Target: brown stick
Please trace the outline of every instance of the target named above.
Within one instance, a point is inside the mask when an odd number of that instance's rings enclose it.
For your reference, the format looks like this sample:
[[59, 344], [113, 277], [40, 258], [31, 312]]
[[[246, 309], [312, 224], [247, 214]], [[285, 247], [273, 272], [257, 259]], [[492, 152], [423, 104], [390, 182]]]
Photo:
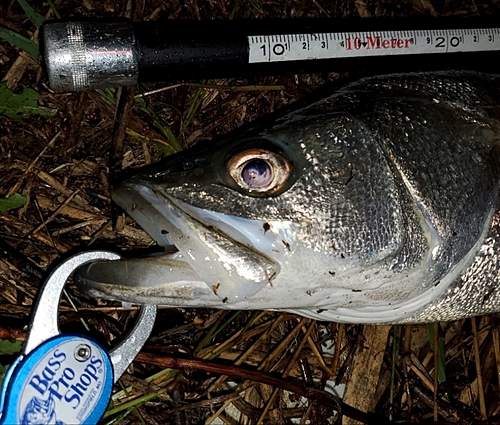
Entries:
[[79, 192], [79, 189], [77, 189], [52, 213], [50, 217], [46, 219], [38, 226], [27, 235], [30, 236], [37, 233], [55, 218], [73, 199]]
[[32, 170], [38, 161], [45, 153], [49, 148], [53, 146], [53, 145], [60, 135], [62, 131], [59, 131], [46, 145], [35, 158], [31, 162], [26, 169], [23, 174], [18, 180], [14, 186], [7, 192], [6, 197], [10, 197], [19, 190], [26, 177]]
[[[134, 99], [133, 95], [134, 91], [134, 87], [124, 87], [119, 90], [118, 100], [115, 119], [115, 123], [113, 131], [109, 161], [109, 168], [110, 172], [109, 181], [111, 189], [117, 182], [122, 170], [123, 148], [123, 143], [125, 138], [128, 118], [133, 105]], [[117, 225], [117, 222], [119, 211], [113, 203], [112, 208], [112, 220], [117, 231], [120, 230], [121, 225]]]
[[486, 406], [484, 395], [484, 390], [482, 378], [481, 361], [479, 348], [478, 335], [475, 317], [471, 317], [472, 330], [473, 338], [473, 346], [475, 361], [479, 398], [480, 410], [482, 419], [485, 420], [487, 419], [487, 415]]
[[286, 390], [320, 403], [333, 410], [342, 412], [342, 414], [366, 424], [379, 424], [390, 423], [387, 419], [382, 416], [371, 413], [366, 413], [345, 404], [326, 391], [301, 386], [284, 379], [275, 377], [268, 374], [257, 371], [245, 369], [239, 367], [214, 363], [201, 360], [168, 357], [147, 353], [139, 353], [136, 358], [137, 361], [158, 366], [164, 368], [169, 368], [179, 370], [195, 370], [222, 375], [230, 376], [253, 381], [279, 388]]
[[433, 403], [433, 418], [436, 423], [438, 420], [438, 409], [437, 398], [438, 384], [439, 362], [439, 325], [436, 321], [433, 325], [434, 331], [434, 342], [433, 346], [434, 362], [434, 380]]

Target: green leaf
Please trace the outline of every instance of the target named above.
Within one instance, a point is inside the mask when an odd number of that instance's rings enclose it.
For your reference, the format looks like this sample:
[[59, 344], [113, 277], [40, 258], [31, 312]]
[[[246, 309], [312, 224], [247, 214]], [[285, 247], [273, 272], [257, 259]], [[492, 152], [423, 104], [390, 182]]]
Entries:
[[53, 116], [53, 112], [38, 105], [39, 93], [29, 87], [23, 86], [21, 93], [15, 93], [8, 89], [5, 83], [0, 83], [0, 115], [3, 115], [13, 120], [19, 120], [34, 115], [39, 115], [49, 117]]
[[[13, 341], [5, 340], [0, 338], [0, 355], [10, 355], [20, 353], [22, 346], [22, 342], [17, 340]], [[5, 375], [9, 367], [9, 365], [0, 364], [0, 384], [2, 383]]]
[[39, 49], [37, 43], [7, 28], [0, 26], [0, 38], [2, 38], [20, 49], [25, 51], [29, 54], [35, 58], [37, 58], [39, 53]]
[[30, 5], [28, 4], [26, 0], [17, 0], [19, 4], [26, 14], [32, 23], [38, 28], [42, 25], [45, 20], [45, 17], [36, 10]]
[[136, 97], [136, 102], [139, 107], [138, 109], [142, 111], [148, 115], [153, 119], [153, 125], [168, 139], [169, 143], [167, 144], [161, 141], [160, 140], [159, 146], [165, 155], [169, 155], [182, 150], [182, 147], [177, 138], [172, 131], [169, 125], [161, 118], [150, 108], [147, 105], [143, 97]]
[[54, 4], [51, 0], [47, 0], [48, 3], [50, 8], [54, 14], [54, 15], [57, 19], [61, 19], [61, 16], [57, 10]]
[[[445, 364], [445, 358], [444, 354], [445, 352], [444, 341], [444, 337], [440, 328], [438, 328], [438, 380], [440, 384], [446, 381]], [[431, 350], [434, 351], [434, 324], [429, 322], [426, 326]]]
[[8, 365], [4, 365], [0, 364], [0, 384], [3, 384], [3, 381], [6, 373], [9, 367]]
[[0, 355], [8, 355], [15, 354], [20, 352], [22, 347], [22, 341], [15, 340], [15, 341], [0, 339]]
[[[18, 193], [6, 198], [0, 198], [0, 212], [7, 211], [13, 209], [19, 208], [25, 205], [26, 203], [26, 198], [19, 194]], [[1, 351], [1, 344], [2, 340], [0, 340], [0, 354], [2, 354]]]

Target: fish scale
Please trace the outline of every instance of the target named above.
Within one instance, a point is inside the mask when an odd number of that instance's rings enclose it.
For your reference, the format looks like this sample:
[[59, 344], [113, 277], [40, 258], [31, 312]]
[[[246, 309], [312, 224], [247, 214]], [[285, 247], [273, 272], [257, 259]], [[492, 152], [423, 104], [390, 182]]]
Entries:
[[498, 276], [500, 269], [500, 214], [496, 213], [493, 219], [491, 227], [486, 236], [484, 242], [477, 253], [473, 262], [460, 277], [449, 286], [446, 291], [428, 304], [422, 307], [411, 315], [398, 323], [418, 323], [455, 320], [475, 316], [500, 312], [500, 298]]
[[[425, 117], [426, 125], [432, 128], [440, 128], [443, 134], [454, 134], [452, 139], [430, 133], [424, 145], [414, 138], [419, 136], [415, 131], [408, 131], [408, 140], [403, 143], [398, 143], [399, 139], [392, 134], [382, 137], [385, 146], [390, 152], [393, 161], [399, 169], [403, 168], [408, 191], [422, 211], [427, 216], [442, 238], [452, 251], [452, 261], [456, 261], [464, 256], [477, 239], [482, 231], [481, 225], [491, 213], [490, 203], [496, 196], [498, 182], [496, 162], [491, 156], [492, 143], [488, 138], [474, 136], [468, 129], [470, 123], [457, 119], [453, 109], [441, 108], [442, 114], [433, 116], [429, 114]], [[400, 119], [393, 127], [409, 130], [409, 122]]]
[[[403, 323], [447, 320], [500, 311], [498, 284], [500, 230], [498, 145], [499, 125], [499, 77], [477, 72], [444, 72], [389, 75], [362, 79], [305, 106], [297, 107], [263, 123], [221, 137], [207, 145], [198, 145], [139, 172], [114, 190], [113, 197], [159, 244], [175, 254], [143, 259], [132, 259], [90, 264], [76, 273], [76, 282], [91, 295], [125, 301], [187, 307], [286, 310], [316, 319], [355, 323]], [[262, 171], [256, 187], [242, 170]]]

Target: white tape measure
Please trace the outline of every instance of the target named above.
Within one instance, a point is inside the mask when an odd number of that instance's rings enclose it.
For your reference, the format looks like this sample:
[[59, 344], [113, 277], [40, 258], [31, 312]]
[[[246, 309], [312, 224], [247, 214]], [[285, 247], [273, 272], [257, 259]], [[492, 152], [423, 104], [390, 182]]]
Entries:
[[321, 72], [361, 71], [365, 74], [452, 69], [464, 69], [497, 72], [500, 58], [500, 23], [496, 17], [471, 18], [393, 19], [291, 19], [205, 20], [199, 21], [173, 20], [150, 22], [106, 21], [61, 21], [45, 23], [42, 28], [42, 54], [51, 88], [57, 91], [75, 91], [93, 88], [116, 87], [144, 82], [165, 81], [173, 82], [214, 78], [244, 78], [258, 76]]
[[454, 29], [393, 31], [350, 32], [330, 33], [292, 34], [253, 36], [248, 36], [249, 50], [249, 63], [279, 62], [308, 60], [363, 57], [444, 53], [473, 52], [500, 50], [500, 28], [481, 28], [479, 29]]

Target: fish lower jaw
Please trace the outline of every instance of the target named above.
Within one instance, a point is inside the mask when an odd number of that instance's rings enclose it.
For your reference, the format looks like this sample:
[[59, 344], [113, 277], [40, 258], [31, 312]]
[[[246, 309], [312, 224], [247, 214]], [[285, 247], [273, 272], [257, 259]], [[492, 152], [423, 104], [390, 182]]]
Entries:
[[[248, 220], [244, 223], [238, 218], [203, 210], [189, 205], [160, 191], [154, 190], [139, 183], [130, 183], [119, 188], [115, 193], [114, 199], [162, 246], [175, 245], [183, 255], [185, 262], [202, 275], [208, 286], [221, 301], [236, 301], [252, 296], [271, 281], [280, 271], [279, 264], [251, 244], [255, 223]], [[261, 232], [264, 233], [264, 228], [260, 227]]]
[[[82, 290], [92, 296], [137, 304], [146, 303], [170, 307], [236, 309], [260, 309], [288, 311], [315, 319], [351, 323], [401, 323], [445, 292], [452, 282], [456, 280], [463, 268], [459, 265], [436, 285], [415, 296], [405, 299], [405, 294], [400, 292], [399, 297], [395, 296], [398, 286], [414, 287], [418, 279], [418, 275], [408, 276], [404, 279], [396, 279], [396, 275], [392, 273], [392, 280], [387, 280], [390, 272], [386, 272], [384, 279], [370, 280], [368, 285], [363, 286], [362, 282], [369, 280], [354, 271], [339, 272], [339, 276], [324, 272], [322, 277], [311, 277], [300, 261], [296, 262], [297, 269], [289, 269], [283, 264], [283, 272], [273, 282], [266, 285], [257, 293], [251, 296], [223, 300], [204, 279], [202, 271], [192, 269], [179, 254], [138, 259], [128, 259], [99, 264], [94, 263], [76, 274], [76, 281]], [[303, 261], [307, 261], [307, 256], [303, 255]]]
[[137, 288], [121, 287], [114, 284], [99, 284], [98, 287], [89, 287], [84, 291], [89, 295], [93, 297], [133, 304], [153, 304], [165, 307], [200, 308], [220, 308], [221, 300], [210, 291], [205, 284], [195, 286], [191, 283], [187, 282], [178, 282], [174, 285], [170, 283], [166, 285], [152, 288]]

